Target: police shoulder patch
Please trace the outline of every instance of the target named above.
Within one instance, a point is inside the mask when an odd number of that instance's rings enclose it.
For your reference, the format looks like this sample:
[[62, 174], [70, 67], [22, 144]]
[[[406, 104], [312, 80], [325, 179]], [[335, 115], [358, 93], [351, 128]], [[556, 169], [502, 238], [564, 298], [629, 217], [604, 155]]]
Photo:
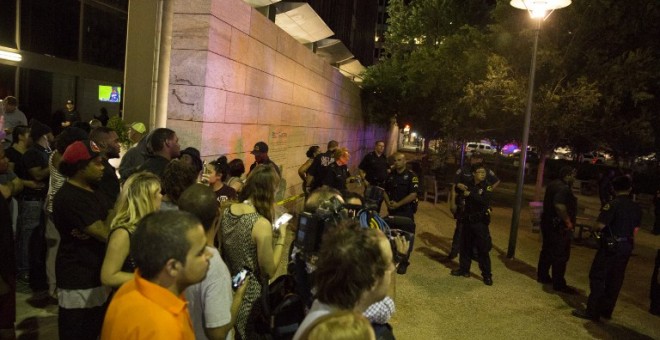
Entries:
[[607, 211], [610, 210], [610, 204], [608, 203], [609, 204], [605, 204], [602, 208], [603, 211]]
[[488, 185], [490, 186], [487, 186], [486, 190], [490, 192], [494, 191], [493, 190], [492, 186]]

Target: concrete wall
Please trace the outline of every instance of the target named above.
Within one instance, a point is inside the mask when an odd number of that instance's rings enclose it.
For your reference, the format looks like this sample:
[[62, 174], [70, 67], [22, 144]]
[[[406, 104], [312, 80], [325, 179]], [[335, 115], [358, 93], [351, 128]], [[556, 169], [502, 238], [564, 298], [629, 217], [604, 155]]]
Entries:
[[204, 158], [211, 159], [226, 153], [229, 159], [242, 157], [248, 166], [254, 161], [249, 152], [255, 143], [262, 140], [269, 144], [271, 158], [284, 169], [283, 175], [287, 182], [287, 196], [301, 191], [297, 168], [306, 160], [305, 151], [312, 145], [321, 145], [323, 150], [329, 140], [334, 139], [352, 152], [351, 167], [355, 168], [366, 151], [371, 150], [376, 139], [386, 139], [386, 129], [363, 125], [359, 88], [261, 14], [240, 0], [175, 0], [173, 7], [171, 55], [167, 117], [167, 127], [176, 131], [180, 138], [182, 147], [191, 146], [198, 147]]

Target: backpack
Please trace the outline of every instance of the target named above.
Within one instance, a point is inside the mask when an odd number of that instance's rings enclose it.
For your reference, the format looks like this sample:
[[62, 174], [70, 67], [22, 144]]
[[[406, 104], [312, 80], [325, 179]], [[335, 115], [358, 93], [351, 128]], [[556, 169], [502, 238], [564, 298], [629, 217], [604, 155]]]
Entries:
[[291, 275], [281, 275], [269, 285], [263, 283], [262, 293], [263, 315], [260, 319], [261, 327], [256, 327], [263, 332], [268, 334], [272, 339], [279, 340], [292, 339], [295, 333], [305, 317], [305, 305], [301, 298], [295, 291], [295, 278]]

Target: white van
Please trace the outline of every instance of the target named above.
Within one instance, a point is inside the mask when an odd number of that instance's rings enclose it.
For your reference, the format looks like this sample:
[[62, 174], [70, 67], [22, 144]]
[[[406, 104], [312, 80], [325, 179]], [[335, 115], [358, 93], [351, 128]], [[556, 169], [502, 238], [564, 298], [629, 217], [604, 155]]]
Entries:
[[477, 151], [482, 154], [493, 154], [497, 151], [495, 147], [485, 143], [479, 142], [467, 142], [465, 148], [466, 156], [471, 156], [472, 152]]

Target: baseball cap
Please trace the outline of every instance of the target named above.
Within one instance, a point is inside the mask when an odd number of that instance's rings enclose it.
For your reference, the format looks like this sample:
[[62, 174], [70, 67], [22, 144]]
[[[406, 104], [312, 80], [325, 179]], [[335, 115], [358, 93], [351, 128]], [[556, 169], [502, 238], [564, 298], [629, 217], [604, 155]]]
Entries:
[[252, 151], [251, 150], [251, 154], [262, 153], [267, 153], [269, 149], [268, 145], [265, 142], [261, 141], [256, 143]]
[[74, 104], [72, 100], [71, 99], [67, 99], [69, 100], [66, 100], [66, 104]]
[[146, 132], [146, 128], [144, 124], [140, 122], [135, 122], [131, 124], [131, 127], [134, 131], [142, 134]]
[[85, 140], [81, 141], [77, 141], [68, 146], [62, 156], [62, 162], [69, 164], [74, 164], [83, 161], [89, 160], [95, 158], [101, 154], [100, 148], [93, 141], [89, 140]]

